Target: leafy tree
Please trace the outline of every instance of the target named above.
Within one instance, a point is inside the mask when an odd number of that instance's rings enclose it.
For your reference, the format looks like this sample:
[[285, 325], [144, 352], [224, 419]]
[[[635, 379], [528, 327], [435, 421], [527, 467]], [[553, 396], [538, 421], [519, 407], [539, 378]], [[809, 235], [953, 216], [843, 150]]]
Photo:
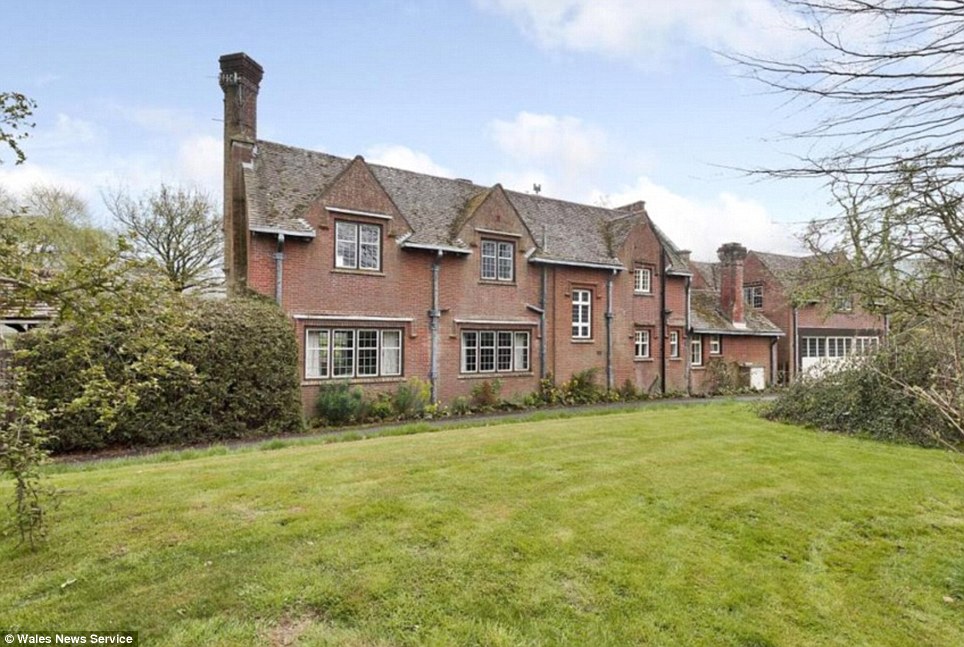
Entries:
[[103, 196], [108, 209], [127, 231], [138, 254], [143, 258], [156, 261], [177, 291], [205, 291], [221, 284], [220, 267], [222, 256], [222, 237], [221, 222], [211, 198], [199, 190], [163, 185], [157, 190], [148, 192], [136, 200], [121, 190], [108, 191]]
[[16, 165], [24, 162], [26, 158], [25, 154], [18, 143], [29, 135], [25, 129], [32, 128], [35, 124], [29, 120], [37, 103], [19, 92], [0, 92], [0, 143], [6, 142], [16, 157]]

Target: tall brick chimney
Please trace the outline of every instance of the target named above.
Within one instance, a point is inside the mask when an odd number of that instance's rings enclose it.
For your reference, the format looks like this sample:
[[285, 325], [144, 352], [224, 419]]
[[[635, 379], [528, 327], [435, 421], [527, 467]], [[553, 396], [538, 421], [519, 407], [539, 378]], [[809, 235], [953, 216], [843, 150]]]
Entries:
[[256, 139], [257, 111], [257, 98], [263, 73], [262, 67], [244, 53], [221, 55], [219, 83], [224, 95], [224, 200], [223, 207], [224, 253], [224, 268], [226, 284], [229, 293], [242, 292], [246, 287], [248, 246], [248, 224], [241, 165], [252, 161]]
[[741, 328], [746, 326], [743, 286], [744, 276], [744, 262], [747, 255], [747, 249], [739, 243], [732, 242], [723, 245], [716, 251], [721, 262], [721, 275], [720, 279], [721, 291], [721, 304], [724, 313], [736, 327]]

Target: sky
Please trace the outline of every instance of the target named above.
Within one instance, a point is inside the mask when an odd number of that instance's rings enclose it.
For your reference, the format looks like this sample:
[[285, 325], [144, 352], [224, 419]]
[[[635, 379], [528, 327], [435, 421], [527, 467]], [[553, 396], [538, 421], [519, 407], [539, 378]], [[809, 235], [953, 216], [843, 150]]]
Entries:
[[785, 136], [815, 117], [744, 77], [719, 52], [788, 56], [799, 46], [793, 20], [772, 0], [318, 0], [168, 0], [164, 2], [33, 0], [3, 10], [5, 56], [0, 72], [0, 91], [20, 91], [37, 101], [32, 135], [21, 143], [28, 161], [18, 166], [7, 149], [0, 150], [0, 187], [15, 193], [44, 182], [74, 190], [87, 200], [96, 223], [111, 226], [101, 195], [119, 189], [138, 194], [165, 183], [195, 186], [221, 200], [223, 102], [217, 79], [219, 55], [243, 51], [265, 68], [258, 104], [258, 138], [348, 157], [360, 154], [368, 161], [523, 191], [540, 183], [543, 196], [616, 207], [642, 199], [655, 223], [698, 260], [713, 260], [720, 244], [734, 240], [756, 250], [799, 254], [795, 235], [806, 221], [833, 213], [826, 192], [814, 182], [758, 180], [737, 169], [774, 167], [790, 163], [801, 145]]

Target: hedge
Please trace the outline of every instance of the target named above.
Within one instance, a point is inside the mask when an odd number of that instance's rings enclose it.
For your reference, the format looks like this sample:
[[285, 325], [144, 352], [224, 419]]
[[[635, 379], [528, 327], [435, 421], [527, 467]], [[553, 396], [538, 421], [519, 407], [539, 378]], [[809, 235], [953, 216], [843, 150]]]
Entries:
[[[17, 361], [26, 368], [25, 392], [38, 398], [49, 415], [46, 425], [53, 438], [49, 449], [57, 452], [209, 442], [299, 431], [303, 428], [297, 371], [297, 347], [290, 323], [274, 303], [253, 297], [225, 300], [186, 299], [164, 307], [184, 307], [184, 313], [173, 313], [168, 324], [160, 312], [150, 327], [131, 325], [123, 319], [100, 326], [95, 339], [82, 338], [89, 333], [83, 326], [62, 325], [39, 329], [17, 337]], [[147, 363], [150, 345], [163, 345], [177, 360], [153, 367], [148, 377], [121, 395], [110, 393], [92, 397], [90, 385], [102, 376], [105, 384], [118, 384], [136, 374], [138, 362]], [[114, 397], [124, 401], [111, 403], [113, 413], [108, 420], [98, 404]], [[124, 355], [125, 348], [139, 349], [136, 353]]]

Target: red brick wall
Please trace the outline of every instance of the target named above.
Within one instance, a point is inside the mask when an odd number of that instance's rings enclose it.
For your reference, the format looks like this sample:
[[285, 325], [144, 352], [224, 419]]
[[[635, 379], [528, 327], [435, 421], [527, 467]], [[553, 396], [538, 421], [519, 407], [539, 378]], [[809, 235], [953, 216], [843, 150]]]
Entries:
[[[457, 236], [467, 244], [472, 254], [444, 253], [439, 262], [439, 397], [444, 403], [468, 394], [483, 380], [501, 380], [503, 398], [534, 392], [540, 377], [540, 336], [538, 312], [526, 306], [539, 306], [542, 274], [546, 271], [547, 369], [560, 382], [587, 368], [597, 368], [597, 383], [606, 385], [606, 334], [607, 280], [612, 280], [614, 387], [630, 380], [638, 390], [658, 391], [664, 352], [666, 357], [668, 391], [684, 391], [687, 385], [686, 304], [686, 278], [661, 274], [659, 241], [647, 222], [632, 231], [619, 253], [620, 262], [629, 270], [613, 274], [611, 270], [529, 263], [526, 257], [536, 244], [498, 186], [462, 222]], [[356, 160], [314, 204], [307, 205], [302, 215], [317, 231], [313, 240], [287, 238], [284, 245], [282, 306], [291, 315], [301, 354], [299, 370], [303, 373], [305, 329], [310, 327], [395, 328], [403, 329], [403, 376], [398, 378], [361, 378], [353, 381], [372, 391], [391, 391], [407, 378], [429, 379], [431, 343], [429, 311], [432, 305], [432, 265], [437, 259], [436, 251], [404, 249], [396, 241], [411, 230], [362, 160]], [[516, 373], [460, 374], [462, 330], [509, 330], [530, 332], [530, 370]], [[343, 219], [382, 226], [381, 265], [379, 272], [335, 269], [335, 220]], [[248, 274], [249, 286], [270, 297], [274, 297], [276, 236], [251, 234]], [[486, 281], [481, 278], [481, 239], [508, 241], [514, 244], [513, 281]], [[572, 290], [585, 289], [592, 291], [592, 334], [589, 340], [572, 339]], [[768, 343], [749, 339], [745, 344], [746, 357], [738, 357], [743, 342], [730, 344], [725, 351], [736, 359], [768, 365]], [[648, 267], [652, 272], [652, 294], [634, 294], [633, 267]], [[651, 357], [640, 361], [634, 357], [634, 337], [637, 329], [650, 330]], [[303, 380], [303, 403], [310, 414], [319, 385], [326, 380]], [[680, 332], [680, 358], [669, 358], [668, 330]], [[665, 308], [670, 311], [667, 330], [661, 330], [661, 287], [666, 286]], [[336, 207], [387, 215], [390, 219], [337, 213]], [[397, 321], [359, 320], [363, 318], [392, 318]]]
[[769, 384], [771, 376], [770, 359], [772, 337], [737, 336], [721, 335], [722, 353], [719, 355], [710, 355], [710, 335], [703, 335], [703, 366], [691, 368], [691, 388], [693, 393], [704, 393], [712, 389], [713, 372], [710, 368], [710, 363], [714, 360], [722, 360], [731, 371], [734, 364], [740, 365], [747, 364], [764, 367], [765, 384]]

